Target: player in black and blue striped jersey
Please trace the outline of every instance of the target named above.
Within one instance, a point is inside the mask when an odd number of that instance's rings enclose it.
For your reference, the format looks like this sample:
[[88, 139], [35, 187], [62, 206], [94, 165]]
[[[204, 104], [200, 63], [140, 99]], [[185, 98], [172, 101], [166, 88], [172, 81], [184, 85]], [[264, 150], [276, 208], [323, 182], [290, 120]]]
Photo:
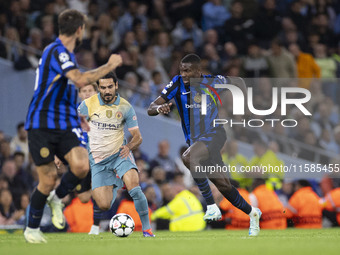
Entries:
[[[226, 132], [222, 126], [218, 126], [214, 127], [213, 123], [214, 119], [218, 119], [218, 107], [214, 107], [214, 102], [221, 100], [219, 96], [223, 91], [214, 89], [213, 84], [226, 84], [231, 83], [230, 79], [219, 75], [215, 77], [210, 75], [203, 75], [201, 71], [200, 58], [195, 54], [188, 54], [180, 61], [180, 75], [175, 76], [169, 84], [164, 89], [159, 97], [149, 106], [148, 113], [151, 117], [160, 114], [167, 114], [170, 112], [172, 103], [168, 101], [174, 99], [181, 118], [182, 127], [186, 141], [189, 147], [182, 155], [183, 162], [193, 175], [194, 179], [207, 203], [207, 210], [204, 218], [207, 222], [221, 219], [221, 213], [213, 198], [207, 176], [200, 174], [194, 174], [196, 169], [200, 169], [201, 166], [224, 166], [221, 156], [220, 151], [226, 141]], [[257, 236], [259, 232], [259, 219], [261, 215], [260, 210], [249, 205], [230, 182], [226, 174], [222, 172], [216, 172], [208, 176], [211, 182], [216, 186], [223, 196], [227, 199], [235, 206], [250, 216], [250, 223], [249, 236]], [[206, 98], [206, 114], [202, 114], [203, 108], [201, 93], [204, 91], [212, 96]], [[192, 77], [200, 81], [191, 85]]]
[[[27, 225], [24, 235], [27, 242], [34, 243], [41, 243], [46, 241], [39, 229], [41, 219], [46, 201], [48, 201], [52, 211], [52, 223], [61, 230], [66, 225], [62, 209], [61, 199], [74, 189], [87, 174], [89, 170], [88, 154], [86, 149], [81, 127], [87, 131], [88, 127], [85, 119], [77, 116], [77, 92], [76, 87], [82, 87], [87, 84], [94, 82], [114, 69], [122, 63], [121, 55], [112, 54], [106, 64], [94, 70], [83, 72], [79, 70], [73, 51], [82, 41], [85, 28], [86, 16], [76, 10], [65, 10], [58, 16], [59, 37], [52, 43], [46, 47], [39, 62], [36, 75], [35, 91], [28, 110], [25, 127], [28, 131], [29, 150], [36, 165], [39, 178], [38, 186], [32, 194]], [[67, 162], [71, 169], [62, 176], [61, 183], [54, 192], [50, 192], [55, 188], [57, 173], [54, 160], [55, 155], [63, 161]], [[70, 84], [67, 80], [71, 80], [75, 84]]]

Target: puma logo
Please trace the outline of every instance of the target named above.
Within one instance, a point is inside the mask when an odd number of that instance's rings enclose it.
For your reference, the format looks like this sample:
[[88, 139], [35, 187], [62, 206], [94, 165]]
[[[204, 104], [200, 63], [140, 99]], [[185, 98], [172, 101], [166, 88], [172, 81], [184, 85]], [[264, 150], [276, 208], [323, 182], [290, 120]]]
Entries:
[[99, 119], [99, 114], [94, 113], [93, 115], [98, 117]]

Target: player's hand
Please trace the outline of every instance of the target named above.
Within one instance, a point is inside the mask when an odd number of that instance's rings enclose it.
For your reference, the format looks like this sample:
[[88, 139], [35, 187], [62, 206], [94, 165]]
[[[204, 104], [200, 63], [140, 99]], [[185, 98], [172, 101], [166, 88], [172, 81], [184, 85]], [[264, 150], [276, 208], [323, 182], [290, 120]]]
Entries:
[[124, 145], [120, 147], [120, 157], [125, 159], [129, 156], [130, 150], [128, 146], [126, 145]]
[[165, 114], [166, 114], [170, 113], [172, 104], [170, 101], [170, 103], [166, 103], [159, 106], [158, 107], [157, 109], [158, 113]]
[[114, 69], [122, 64], [122, 57], [118, 54], [111, 54], [111, 55], [108, 61], [108, 64], [112, 66], [112, 69]]
[[86, 119], [86, 116], [82, 115], [80, 115], [81, 125], [82, 130], [86, 132], [89, 132], [90, 131], [90, 127]]
[[61, 164], [62, 166], [62, 161], [56, 156], [54, 158], [54, 162], [58, 170], [59, 168], [60, 170]]

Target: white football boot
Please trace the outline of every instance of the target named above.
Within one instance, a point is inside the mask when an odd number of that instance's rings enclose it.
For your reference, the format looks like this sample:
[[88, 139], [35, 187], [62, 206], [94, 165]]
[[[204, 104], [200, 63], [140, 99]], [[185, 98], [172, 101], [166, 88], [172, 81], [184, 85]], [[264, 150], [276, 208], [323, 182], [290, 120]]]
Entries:
[[261, 217], [262, 213], [260, 209], [258, 208], [252, 207], [252, 210], [250, 214], [249, 213], [250, 219], [250, 225], [249, 232], [249, 236], [258, 236], [260, 231], [259, 221]]
[[37, 228], [35, 229], [27, 227], [25, 231], [24, 230], [24, 234], [25, 240], [29, 243], [47, 243], [47, 242], [44, 236], [40, 230], [40, 228]]
[[100, 230], [99, 226], [93, 225], [92, 224], [90, 232], [87, 234], [92, 235], [99, 235]]
[[221, 212], [219, 208], [216, 204], [212, 204], [207, 206], [207, 210], [203, 218], [206, 222], [217, 221], [221, 219], [222, 217], [222, 216]]
[[62, 199], [59, 199], [55, 193], [55, 190], [53, 190], [47, 199], [47, 203], [51, 209], [52, 215], [52, 222], [54, 226], [58, 229], [64, 229], [66, 224], [66, 221], [63, 212], [64, 205], [61, 200]]

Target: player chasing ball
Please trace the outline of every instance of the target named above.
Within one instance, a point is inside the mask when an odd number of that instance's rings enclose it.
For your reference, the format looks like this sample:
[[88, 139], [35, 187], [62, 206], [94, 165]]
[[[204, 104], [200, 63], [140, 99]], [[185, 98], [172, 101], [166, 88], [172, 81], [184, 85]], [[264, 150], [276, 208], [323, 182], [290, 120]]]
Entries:
[[[47, 200], [52, 212], [52, 223], [59, 229], [63, 229], [65, 225], [65, 220], [62, 210], [63, 206], [61, 200], [76, 187], [87, 174], [89, 170], [88, 152], [85, 147], [81, 127], [88, 131], [88, 125], [84, 118], [79, 117], [77, 113], [77, 88], [96, 81], [114, 69], [122, 63], [122, 58], [118, 55], [112, 54], [107, 63], [94, 70], [81, 72], [78, 68], [73, 50], [81, 43], [85, 29], [85, 23], [86, 17], [77, 10], [65, 10], [58, 16], [59, 37], [52, 43], [46, 47], [39, 62], [39, 66], [37, 70], [35, 89], [28, 111], [25, 127], [28, 132], [29, 149], [37, 169], [39, 180], [38, 186], [33, 192], [29, 208], [28, 223], [24, 233], [25, 240], [30, 243], [45, 243], [46, 240], [39, 228], [44, 208]], [[55, 191], [51, 192], [55, 187], [57, 178], [57, 172], [54, 160], [55, 155], [61, 160], [69, 165], [69, 169], [63, 176], [59, 185]], [[68, 80], [73, 81], [75, 85], [69, 84]]]
[[[148, 115], [153, 116], [160, 114], [167, 114], [170, 112], [172, 103], [168, 101], [174, 98], [181, 118], [182, 127], [186, 141], [189, 147], [182, 155], [183, 162], [190, 171], [194, 179], [207, 203], [207, 211], [203, 218], [207, 221], [212, 221], [221, 219], [221, 212], [214, 200], [206, 175], [195, 176], [195, 169], [200, 168], [204, 165], [217, 166], [215, 165], [223, 166], [223, 162], [221, 156], [220, 151], [226, 140], [226, 133], [222, 126], [212, 127], [213, 120], [218, 118], [218, 111], [214, 106], [214, 101], [218, 101], [215, 94], [214, 99], [207, 97], [207, 103], [208, 107], [206, 116], [201, 114], [201, 108], [195, 107], [186, 107], [193, 102], [200, 105], [201, 101], [196, 99], [200, 96], [199, 92], [201, 88], [206, 89], [203, 83], [220, 84], [232, 83], [226, 78], [219, 75], [215, 77], [208, 75], [203, 75], [201, 71], [201, 61], [198, 55], [193, 54], [189, 54], [182, 59], [179, 67], [180, 71], [180, 75], [175, 76], [162, 92], [161, 96], [151, 103], [148, 109]], [[236, 207], [249, 215], [250, 221], [249, 236], [256, 236], [260, 233], [259, 220], [262, 214], [260, 210], [249, 205], [239, 193], [235, 187], [231, 185], [230, 181], [224, 173], [220, 172], [216, 172], [209, 175], [210, 181], [216, 186], [223, 196], [231, 202]], [[190, 78], [201, 78], [201, 84], [190, 84]], [[213, 83], [209, 82], [209, 79], [213, 79]], [[224, 92], [219, 90], [217, 92]]]
[[[90, 125], [88, 148], [92, 180], [92, 195], [100, 209], [105, 211], [110, 209], [116, 198], [117, 190], [125, 185], [127, 190], [133, 201], [142, 223], [143, 237], [154, 237], [150, 226], [147, 200], [139, 185], [139, 179], [138, 170], [133, 156], [131, 151], [137, 148], [142, 143], [142, 137], [139, 129], [136, 115], [134, 109], [125, 99], [121, 98], [117, 91], [118, 87], [118, 83], [116, 75], [112, 72], [98, 80], [98, 89], [99, 93], [89, 98], [82, 102], [78, 109], [79, 114], [87, 117]], [[131, 140], [128, 144], [123, 133], [125, 124], [132, 136]]]

